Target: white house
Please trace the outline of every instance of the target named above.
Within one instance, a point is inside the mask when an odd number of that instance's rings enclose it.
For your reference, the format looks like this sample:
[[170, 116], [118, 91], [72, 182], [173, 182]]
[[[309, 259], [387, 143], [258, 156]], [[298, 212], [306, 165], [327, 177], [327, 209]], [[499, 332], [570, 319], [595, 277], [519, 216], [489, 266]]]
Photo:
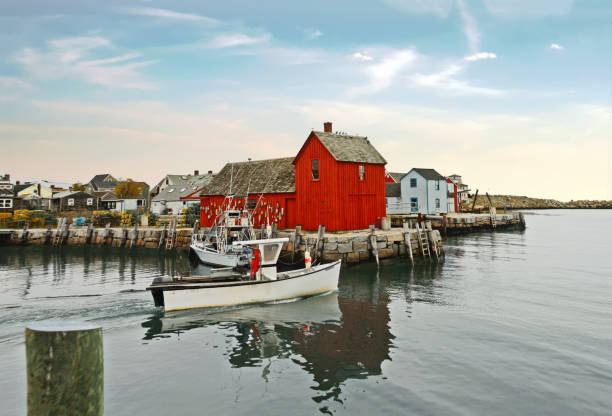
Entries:
[[395, 184], [391, 183], [386, 185], [387, 191], [387, 214], [403, 214], [414, 213], [431, 214], [448, 213], [448, 188], [446, 178], [433, 169], [413, 168], [399, 180], [399, 184]]

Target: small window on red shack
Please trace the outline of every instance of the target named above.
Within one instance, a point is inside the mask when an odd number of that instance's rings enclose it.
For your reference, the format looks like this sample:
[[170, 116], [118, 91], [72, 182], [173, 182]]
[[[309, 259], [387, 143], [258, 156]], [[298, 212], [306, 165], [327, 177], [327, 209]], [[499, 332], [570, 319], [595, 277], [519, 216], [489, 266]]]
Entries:
[[313, 159], [311, 164], [312, 170], [312, 179], [315, 180], [319, 180], [319, 160], [317, 159]]
[[359, 180], [361, 181], [365, 180], [365, 166], [363, 165], [359, 165]]

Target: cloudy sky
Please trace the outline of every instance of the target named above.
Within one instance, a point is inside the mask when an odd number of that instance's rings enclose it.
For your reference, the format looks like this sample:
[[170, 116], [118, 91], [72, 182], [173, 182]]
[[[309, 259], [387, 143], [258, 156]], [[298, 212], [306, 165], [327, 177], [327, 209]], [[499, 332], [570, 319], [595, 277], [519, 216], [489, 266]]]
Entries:
[[610, 175], [610, 104], [612, 92], [612, 4], [606, 0], [384, 0], [364, 2], [344, 1], [163, 1], [3, 0], [0, 4], [0, 170], [17, 179], [38, 178], [59, 181], [88, 181], [94, 174], [103, 173], [155, 183], [167, 173], [219, 170], [225, 162], [295, 155], [311, 129], [322, 129], [323, 121], [332, 121], [336, 130], [368, 136], [385, 158], [391, 171], [407, 171], [413, 167], [435, 168], [443, 174], [461, 173], [468, 184], [483, 191], [564, 199], [612, 199]]

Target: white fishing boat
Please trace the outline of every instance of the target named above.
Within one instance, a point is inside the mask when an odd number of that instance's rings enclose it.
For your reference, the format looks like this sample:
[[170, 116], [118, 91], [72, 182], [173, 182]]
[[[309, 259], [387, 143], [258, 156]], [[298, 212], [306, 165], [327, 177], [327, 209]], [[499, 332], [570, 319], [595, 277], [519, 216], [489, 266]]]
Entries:
[[229, 306], [278, 301], [311, 296], [333, 291], [337, 289], [341, 264], [340, 260], [331, 263], [318, 265], [297, 270], [278, 272], [276, 266], [283, 244], [288, 238], [241, 241], [234, 242], [233, 247], [237, 249], [242, 248], [249, 259], [250, 269], [245, 272], [240, 272], [234, 268], [228, 268], [213, 270], [210, 276], [168, 278], [156, 278], [148, 288], [152, 293], [156, 306], [164, 307], [165, 311]]
[[[245, 255], [244, 248], [240, 246], [236, 247], [231, 244], [236, 241], [251, 240], [255, 237], [251, 219], [251, 214], [245, 209], [228, 209], [222, 211], [217, 217], [209, 233], [203, 236], [198, 233], [192, 234], [191, 248], [201, 262], [208, 265], [217, 266], [230, 267], [234, 268], [248, 265], [248, 257]], [[226, 198], [226, 205], [231, 206], [234, 198], [230, 196]]]

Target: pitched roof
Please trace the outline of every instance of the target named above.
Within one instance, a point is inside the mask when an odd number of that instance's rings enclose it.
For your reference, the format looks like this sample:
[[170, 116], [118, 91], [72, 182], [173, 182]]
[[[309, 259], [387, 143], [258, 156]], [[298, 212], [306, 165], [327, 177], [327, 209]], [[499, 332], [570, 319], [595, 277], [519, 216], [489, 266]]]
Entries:
[[401, 184], [399, 183], [386, 183], [385, 185], [386, 197], [401, 197]]
[[[166, 175], [172, 181], [172, 185], [169, 185], [152, 198], [152, 201], [179, 201], [181, 197], [184, 197], [209, 184], [213, 178], [213, 174], [204, 174], [200, 175]], [[180, 177], [177, 179], [174, 177]]]
[[82, 191], [72, 191], [69, 190], [65, 191], [59, 192], [53, 195], [52, 199], [58, 199], [70, 196], [76, 194], [80, 193]]
[[399, 183], [402, 177], [406, 175], [406, 173], [396, 172], [389, 172], [389, 176], [391, 176], [395, 181]]
[[366, 137], [331, 133], [316, 131], [312, 131], [335, 159], [340, 162], [351, 162], [377, 164], [386, 164], [387, 162], [382, 156], [374, 147]]
[[410, 171], [415, 171], [417, 172], [426, 179], [429, 180], [446, 180], [446, 177], [443, 176], [433, 169], [419, 168], [414, 168]]
[[113, 177], [109, 174], [99, 174], [97, 175], [96, 175], [91, 179], [89, 183], [93, 185], [95, 188], [99, 188], [100, 186], [109, 187], [113, 187], [117, 185], [117, 181], [105, 181], [103, 180], [109, 176]]
[[122, 200], [113, 192], [105, 192], [101, 197], [97, 195], [102, 201], [117, 201]]
[[200, 195], [204, 196], [209, 195], [227, 195], [230, 191], [230, 181], [232, 194], [246, 194], [248, 189], [249, 194], [260, 193], [288, 193], [295, 192], [295, 171], [293, 163], [294, 157], [289, 158], [283, 158], [254, 161], [231, 163], [226, 164], [222, 169], [212, 180], [209, 185], [205, 186]]

